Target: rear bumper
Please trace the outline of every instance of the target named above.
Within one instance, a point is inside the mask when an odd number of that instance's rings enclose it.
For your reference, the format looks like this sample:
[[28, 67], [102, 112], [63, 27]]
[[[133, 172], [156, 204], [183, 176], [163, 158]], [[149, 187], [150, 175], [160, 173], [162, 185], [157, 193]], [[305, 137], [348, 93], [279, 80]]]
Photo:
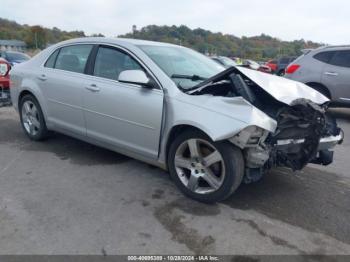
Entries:
[[8, 76], [4, 77], [1, 77], [0, 75], [0, 88], [9, 89], [10, 83], [9, 85], [10, 81]]
[[6, 77], [0, 77], [0, 106], [7, 105], [11, 104], [11, 96], [9, 86], [9, 79]]

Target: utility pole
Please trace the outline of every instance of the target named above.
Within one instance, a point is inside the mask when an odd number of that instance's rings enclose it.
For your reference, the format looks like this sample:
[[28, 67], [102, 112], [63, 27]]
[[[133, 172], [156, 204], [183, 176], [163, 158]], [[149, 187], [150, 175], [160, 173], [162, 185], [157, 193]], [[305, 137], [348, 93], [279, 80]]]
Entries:
[[37, 33], [35, 30], [35, 44], [37, 50], [38, 48], [38, 44]]

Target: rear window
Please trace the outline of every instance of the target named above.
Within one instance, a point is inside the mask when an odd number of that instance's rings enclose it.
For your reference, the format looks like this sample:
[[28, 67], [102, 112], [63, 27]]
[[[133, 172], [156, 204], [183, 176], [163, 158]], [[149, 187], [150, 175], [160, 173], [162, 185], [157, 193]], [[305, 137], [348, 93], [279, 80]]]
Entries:
[[51, 68], [54, 68], [56, 60], [59, 50], [59, 49], [57, 50], [52, 54], [51, 55], [47, 61], [46, 60], [45, 67]]
[[345, 67], [350, 67], [350, 50], [346, 50], [342, 51], [337, 51], [334, 56], [333, 56], [329, 62], [331, 64], [336, 66]]
[[335, 51], [324, 51], [326, 52], [322, 52], [318, 53], [312, 57], [315, 58], [317, 60], [322, 61], [320, 62], [328, 63], [332, 57], [334, 55]]
[[90, 53], [92, 48], [92, 45], [85, 45], [81, 44], [83, 45], [78, 45], [63, 47], [60, 51], [56, 60], [55, 67], [57, 69], [80, 73], [83, 73]]

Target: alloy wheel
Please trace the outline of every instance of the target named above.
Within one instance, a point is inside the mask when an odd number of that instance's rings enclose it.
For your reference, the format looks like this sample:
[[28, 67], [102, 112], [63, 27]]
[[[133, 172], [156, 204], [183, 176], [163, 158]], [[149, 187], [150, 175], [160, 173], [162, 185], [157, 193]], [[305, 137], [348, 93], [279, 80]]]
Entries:
[[22, 122], [25, 129], [27, 133], [33, 136], [37, 135], [40, 130], [41, 124], [40, 125], [39, 114], [38, 109], [32, 101], [25, 101], [22, 106]]
[[176, 172], [180, 180], [187, 188], [193, 192], [201, 194], [208, 194], [217, 191], [222, 186], [225, 176], [225, 167], [223, 158], [220, 152], [212, 144], [205, 140], [192, 138], [183, 142], [176, 150], [174, 163]]

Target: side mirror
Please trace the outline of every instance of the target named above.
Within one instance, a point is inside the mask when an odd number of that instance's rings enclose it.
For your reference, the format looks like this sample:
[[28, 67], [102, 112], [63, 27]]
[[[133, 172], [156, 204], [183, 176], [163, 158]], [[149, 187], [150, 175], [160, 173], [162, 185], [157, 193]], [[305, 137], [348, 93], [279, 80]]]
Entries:
[[151, 80], [149, 79], [144, 71], [140, 70], [125, 70], [120, 73], [118, 79], [119, 82], [134, 84], [141, 85], [145, 87], [152, 88], [154, 87]]

